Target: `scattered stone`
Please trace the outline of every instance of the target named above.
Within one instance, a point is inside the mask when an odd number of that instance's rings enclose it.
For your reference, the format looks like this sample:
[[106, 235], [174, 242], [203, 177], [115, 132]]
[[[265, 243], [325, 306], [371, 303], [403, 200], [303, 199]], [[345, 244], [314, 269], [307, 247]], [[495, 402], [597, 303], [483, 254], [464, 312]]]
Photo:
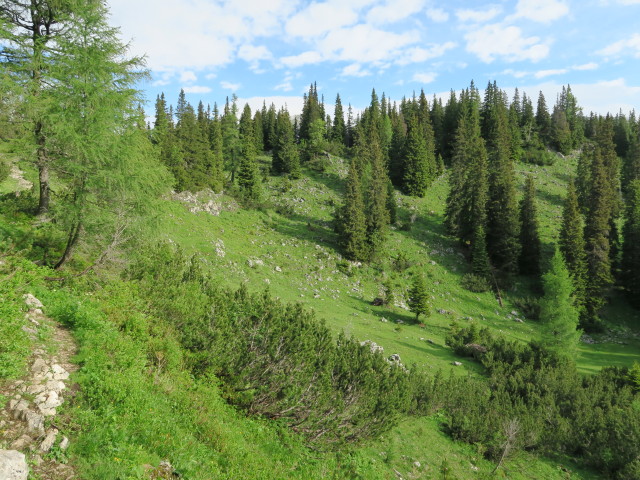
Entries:
[[486, 347], [483, 346], [478, 344], [472, 343], [470, 343], [465, 345], [465, 347], [475, 354], [486, 353], [487, 351]]
[[25, 415], [25, 420], [27, 424], [27, 428], [29, 432], [36, 433], [40, 435], [44, 433], [44, 416], [40, 414], [31, 411], [27, 411]]
[[69, 445], [69, 440], [65, 435], [60, 442], [59, 447], [63, 451], [67, 449]]
[[37, 358], [34, 362], [31, 368], [32, 372], [37, 373], [44, 371], [47, 369], [47, 365], [45, 361], [41, 358]]
[[395, 322], [398, 324], [404, 324], [404, 321], [400, 319], [399, 319]]
[[450, 315], [451, 313], [450, 311], [443, 309], [438, 309], [437, 312], [442, 315]]
[[11, 450], [22, 450], [26, 447], [31, 444], [33, 440], [32, 439], [29, 435], [23, 434], [10, 445]]
[[510, 311], [511, 315], [516, 316], [518, 316], [518, 313], [515, 311], [511, 311], [511, 313]]
[[524, 323], [524, 321], [522, 319], [518, 318], [514, 318], [514, 321], [518, 323]]
[[25, 298], [25, 303], [30, 309], [43, 308], [43, 304], [36, 297], [29, 293], [28, 293], [23, 296], [24, 300]]
[[368, 345], [371, 352], [372, 353], [382, 353], [384, 352], [384, 348], [376, 343], [370, 340], [367, 340], [359, 343], [362, 346], [366, 346]]
[[400, 363], [401, 361], [400, 355], [398, 354], [392, 354], [392, 355], [388, 357], [388, 361], [393, 362]]
[[55, 442], [56, 438], [58, 434], [58, 430], [54, 428], [50, 431], [47, 434], [45, 438], [40, 445], [40, 451], [45, 452], [49, 452], [50, 448], [51, 449]]
[[15, 450], [0, 450], [0, 479], [7, 480], [27, 480], [29, 471], [25, 456], [25, 455]]
[[462, 363], [457, 361], [455, 361], [451, 363], [453, 364], [451, 365], [456, 366], [462, 366]]
[[375, 306], [380, 306], [384, 305], [384, 299], [380, 297], [376, 297], [372, 302], [372, 305]]
[[419, 461], [415, 461], [414, 463], [413, 461], [413, 464], [415, 468], [419, 468], [421, 467], [421, 463]]
[[427, 339], [427, 342], [430, 344], [435, 345], [435, 342], [431, 339]]
[[280, 266], [276, 266], [275, 269], [276, 272], [282, 272], [282, 268]]
[[580, 339], [581, 342], [587, 344], [595, 344], [596, 342], [591, 336], [587, 334], [583, 334]]
[[380, 319], [381, 322], [385, 323], [389, 322], [388, 321], [386, 318], [382, 317]]

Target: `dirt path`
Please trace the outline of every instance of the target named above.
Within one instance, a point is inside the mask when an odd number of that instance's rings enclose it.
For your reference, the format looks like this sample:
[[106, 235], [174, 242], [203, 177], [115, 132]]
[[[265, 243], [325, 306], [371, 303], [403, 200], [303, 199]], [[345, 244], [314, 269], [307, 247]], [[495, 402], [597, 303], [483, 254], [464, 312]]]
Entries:
[[[36, 347], [30, 360], [30, 367], [28, 375], [5, 386], [0, 392], [8, 401], [6, 406], [0, 413], [0, 445], [18, 459], [22, 453], [31, 465], [30, 472], [33, 477], [43, 480], [69, 480], [78, 478], [72, 467], [63, 463], [66, 458], [66, 450], [70, 441], [58, 431], [61, 422], [57, 410], [64, 403], [72, 401], [73, 395], [73, 387], [68, 376], [78, 368], [70, 360], [76, 352], [76, 347], [70, 332], [43, 315], [41, 302], [31, 295], [26, 295], [25, 301], [29, 309], [26, 317], [30, 326], [22, 328], [35, 340]], [[47, 343], [54, 345], [55, 351], [47, 351], [38, 337], [47, 330], [51, 336], [51, 341]], [[21, 479], [26, 477], [16, 476], [11, 478]], [[0, 477], [2, 464], [0, 459]]]

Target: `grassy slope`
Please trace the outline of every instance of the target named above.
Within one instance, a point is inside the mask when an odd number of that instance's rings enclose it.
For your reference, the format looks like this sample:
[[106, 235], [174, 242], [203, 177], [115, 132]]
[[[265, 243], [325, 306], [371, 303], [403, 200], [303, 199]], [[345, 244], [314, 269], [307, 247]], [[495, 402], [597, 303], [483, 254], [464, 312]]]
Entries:
[[[339, 202], [345, 168], [338, 162], [325, 174], [310, 172], [308, 176], [288, 186], [281, 178], [269, 178], [268, 194], [274, 203], [288, 206], [294, 214], [280, 215], [272, 211], [260, 212], [232, 208], [216, 217], [205, 213], [193, 213], [177, 202], [167, 201], [159, 213], [159, 237], [174, 240], [187, 250], [203, 256], [222, 283], [234, 286], [246, 281], [252, 289], [269, 288], [272, 293], [286, 300], [302, 302], [315, 310], [334, 331], [344, 330], [362, 340], [370, 339], [384, 346], [386, 354], [399, 353], [406, 364], [417, 363], [421, 368], [449, 370], [455, 374], [478, 374], [479, 368], [471, 362], [463, 361], [463, 367], [451, 367], [451, 361], [458, 360], [444, 345], [444, 335], [453, 320], [465, 323], [476, 321], [511, 337], [527, 340], [536, 336], [536, 327], [533, 322], [517, 323], [509, 318], [514, 307], [511, 298], [528, 292], [526, 280], [518, 280], [506, 297], [504, 308], [500, 308], [492, 294], [474, 294], [461, 288], [459, 282], [468, 267], [457, 246], [445, 233], [442, 223], [447, 187], [445, 178], [440, 178], [423, 200], [399, 196], [399, 218], [405, 225], [415, 216], [411, 230], [394, 230], [389, 237], [387, 257], [375, 266], [353, 267], [351, 275], [345, 275], [336, 265], [340, 261], [330, 223], [334, 205]], [[472, 446], [453, 442], [440, 431], [438, 417], [406, 420], [385, 438], [359, 449], [358, 462], [351, 461], [354, 474], [377, 471], [386, 478], [395, 478], [394, 469], [410, 478], [441, 478], [440, 467], [444, 459], [448, 460], [451, 473], [458, 478], [483, 478], [494, 466], [480, 458]], [[378, 295], [383, 280], [389, 276], [396, 286], [398, 297], [408, 287], [412, 272], [423, 271], [431, 281], [433, 315], [426, 320], [424, 327], [412, 324], [413, 315], [402, 308], [373, 307], [370, 301]], [[556, 232], [551, 226], [561, 214], [562, 191], [574, 166], [570, 161], [550, 167], [519, 167], [519, 176], [529, 171], [537, 175], [543, 238], [547, 254]], [[611, 342], [582, 346], [579, 362], [584, 372], [594, 371], [608, 364], [628, 364], [640, 359], [639, 341], [614, 339], [627, 345]], [[556, 461], [535, 459], [525, 454], [508, 462], [508, 478], [563, 478]], [[620, 331], [637, 325], [637, 314], [622, 304], [608, 312]], [[398, 251], [404, 251], [413, 265], [405, 272], [395, 272], [389, 264]], [[598, 478], [586, 472], [580, 472], [568, 463], [578, 478]], [[436, 313], [443, 308], [450, 314]], [[382, 316], [390, 321], [381, 323]]]

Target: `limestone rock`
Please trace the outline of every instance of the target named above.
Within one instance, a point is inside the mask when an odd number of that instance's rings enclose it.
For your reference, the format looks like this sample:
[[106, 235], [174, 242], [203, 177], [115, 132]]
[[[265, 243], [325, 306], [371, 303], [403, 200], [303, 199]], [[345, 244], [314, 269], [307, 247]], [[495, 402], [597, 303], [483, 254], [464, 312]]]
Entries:
[[58, 429], [52, 429], [52, 430], [48, 432], [45, 438], [42, 442], [39, 447], [42, 452], [47, 452], [51, 449], [55, 442], [58, 433]]
[[25, 456], [24, 454], [14, 450], [0, 450], [0, 479], [5, 480], [27, 480], [29, 471]]
[[455, 361], [451, 363], [453, 364], [451, 365], [456, 366], [461, 366], [462, 364], [461, 362]]
[[29, 432], [40, 434], [44, 434], [44, 416], [29, 410], [25, 415], [25, 420], [27, 424], [27, 428]]
[[33, 440], [32, 439], [29, 435], [24, 434], [10, 444], [10, 448], [13, 450], [22, 450], [26, 447], [31, 444]]
[[59, 448], [64, 451], [65, 450], [68, 448], [69, 444], [69, 440], [65, 435], [60, 442], [59, 447]]
[[25, 303], [28, 307], [33, 308], [43, 308], [43, 304], [34, 296], [29, 293], [24, 295]]

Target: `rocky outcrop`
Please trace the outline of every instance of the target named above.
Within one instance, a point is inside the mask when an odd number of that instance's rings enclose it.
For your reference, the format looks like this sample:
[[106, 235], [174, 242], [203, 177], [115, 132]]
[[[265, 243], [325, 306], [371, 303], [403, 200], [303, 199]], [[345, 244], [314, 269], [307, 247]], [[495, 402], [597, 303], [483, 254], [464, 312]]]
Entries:
[[29, 471], [25, 455], [15, 450], [0, 450], [0, 480], [27, 480]]

